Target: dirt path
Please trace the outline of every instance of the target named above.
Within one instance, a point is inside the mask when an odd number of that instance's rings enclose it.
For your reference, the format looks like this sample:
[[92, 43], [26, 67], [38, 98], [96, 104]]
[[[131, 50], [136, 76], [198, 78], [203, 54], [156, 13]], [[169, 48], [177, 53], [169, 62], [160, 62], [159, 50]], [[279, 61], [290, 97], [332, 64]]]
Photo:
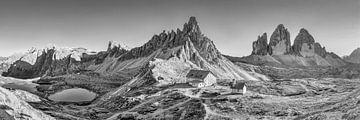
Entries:
[[209, 114], [211, 114], [217, 116], [228, 118], [230, 117], [226, 116], [225, 116], [215, 112], [210, 109], [206, 104], [202, 103], [204, 106], [206, 113], [205, 118], [204, 116], [204, 120], [207, 120], [209, 116]]
[[159, 97], [159, 96], [152, 98], [147, 101], [143, 102], [140, 104], [126, 111], [124, 111], [116, 113], [110, 117], [106, 119], [109, 120], [115, 120], [116, 119], [118, 115], [125, 113], [132, 113], [130, 111], [134, 110], [144, 105], [145, 104], [156, 101], [161, 97]]
[[157, 110], [153, 113], [147, 114], [146, 116], [142, 116], [143, 118], [147, 116], [150, 116], [160, 114], [166, 111], [180, 106], [190, 101], [192, 99], [190, 98], [186, 100], [178, 103], [168, 108], [164, 109], [159, 109]]

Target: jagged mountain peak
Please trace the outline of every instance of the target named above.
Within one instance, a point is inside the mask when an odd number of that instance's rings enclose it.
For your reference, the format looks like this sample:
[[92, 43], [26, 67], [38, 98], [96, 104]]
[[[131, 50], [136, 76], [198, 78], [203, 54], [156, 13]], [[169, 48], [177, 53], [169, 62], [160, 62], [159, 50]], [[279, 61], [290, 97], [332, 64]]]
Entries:
[[278, 24], [276, 28], [276, 30], [286, 30], [285, 26], [282, 24]]
[[308, 34], [309, 34], [308, 30], [304, 28], [301, 28], [299, 32], [299, 33]]
[[191, 16], [188, 22], [184, 24], [183, 28], [183, 32], [187, 33], [191, 32], [196, 33], [202, 34], [201, 33], [198, 23], [196, 19], [196, 17], [192, 16]]
[[131, 49], [130, 51], [126, 53], [120, 58], [119, 57], [119, 61], [135, 58], [147, 56], [159, 49], [170, 49], [178, 46], [185, 45], [186, 41], [189, 41], [193, 43], [196, 48], [200, 50], [204, 50], [205, 49], [200, 47], [204, 47], [213, 46], [208, 48], [215, 48], [208, 52], [218, 53], [218, 51], [214, 46], [211, 40], [207, 38], [201, 33], [200, 28], [198, 24], [198, 22], [195, 17], [192, 16], [187, 23], [185, 23], [182, 30], [178, 29], [177, 27], [176, 32], [172, 29], [171, 32], [165, 32], [165, 30], [160, 33], [155, 35], [146, 43], [142, 46]]

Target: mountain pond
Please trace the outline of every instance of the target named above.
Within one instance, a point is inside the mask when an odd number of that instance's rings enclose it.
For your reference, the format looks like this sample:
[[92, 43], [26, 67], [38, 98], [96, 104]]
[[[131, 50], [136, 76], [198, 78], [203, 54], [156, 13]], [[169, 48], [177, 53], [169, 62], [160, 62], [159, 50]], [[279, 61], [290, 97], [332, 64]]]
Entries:
[[51, 100], [58, 102], [84, 102], [91, 101], [95, 98], [97, 94], [86, 89], [80, 88], [73, 88], [69, 89], [63, 90], [49, 96], [48, 98]]

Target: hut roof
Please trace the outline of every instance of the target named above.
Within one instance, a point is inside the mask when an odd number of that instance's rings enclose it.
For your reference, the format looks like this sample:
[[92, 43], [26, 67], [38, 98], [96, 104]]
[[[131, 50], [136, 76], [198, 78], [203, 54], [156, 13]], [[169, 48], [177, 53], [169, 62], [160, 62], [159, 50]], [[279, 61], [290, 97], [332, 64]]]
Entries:
[[202, 79], [206, 78], [206, 76], [210, 73], [212, 73], [210, 71], [200, 70], [190, 70], [186, 77], [189, 78], [194, 78], [204, 80]]
[[245, 82], [236, 82], [234, 83], [230, 86], [232, 90], [233, 89], [243, 89], [245, 85]]

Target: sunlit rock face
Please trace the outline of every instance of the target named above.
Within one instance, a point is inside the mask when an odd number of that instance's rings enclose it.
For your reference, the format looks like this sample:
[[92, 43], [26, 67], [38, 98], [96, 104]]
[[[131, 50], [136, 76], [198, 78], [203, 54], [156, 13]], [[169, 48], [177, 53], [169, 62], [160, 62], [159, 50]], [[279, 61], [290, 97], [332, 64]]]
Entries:
[[273, 33], [270, 38], [269, 49], [270, 49], [269, 51], [270, 55], [281, 55], [290, 53], [291, 51], [290, 33], [288, 31], [284, 26], [283, 24], [279, 24]]

